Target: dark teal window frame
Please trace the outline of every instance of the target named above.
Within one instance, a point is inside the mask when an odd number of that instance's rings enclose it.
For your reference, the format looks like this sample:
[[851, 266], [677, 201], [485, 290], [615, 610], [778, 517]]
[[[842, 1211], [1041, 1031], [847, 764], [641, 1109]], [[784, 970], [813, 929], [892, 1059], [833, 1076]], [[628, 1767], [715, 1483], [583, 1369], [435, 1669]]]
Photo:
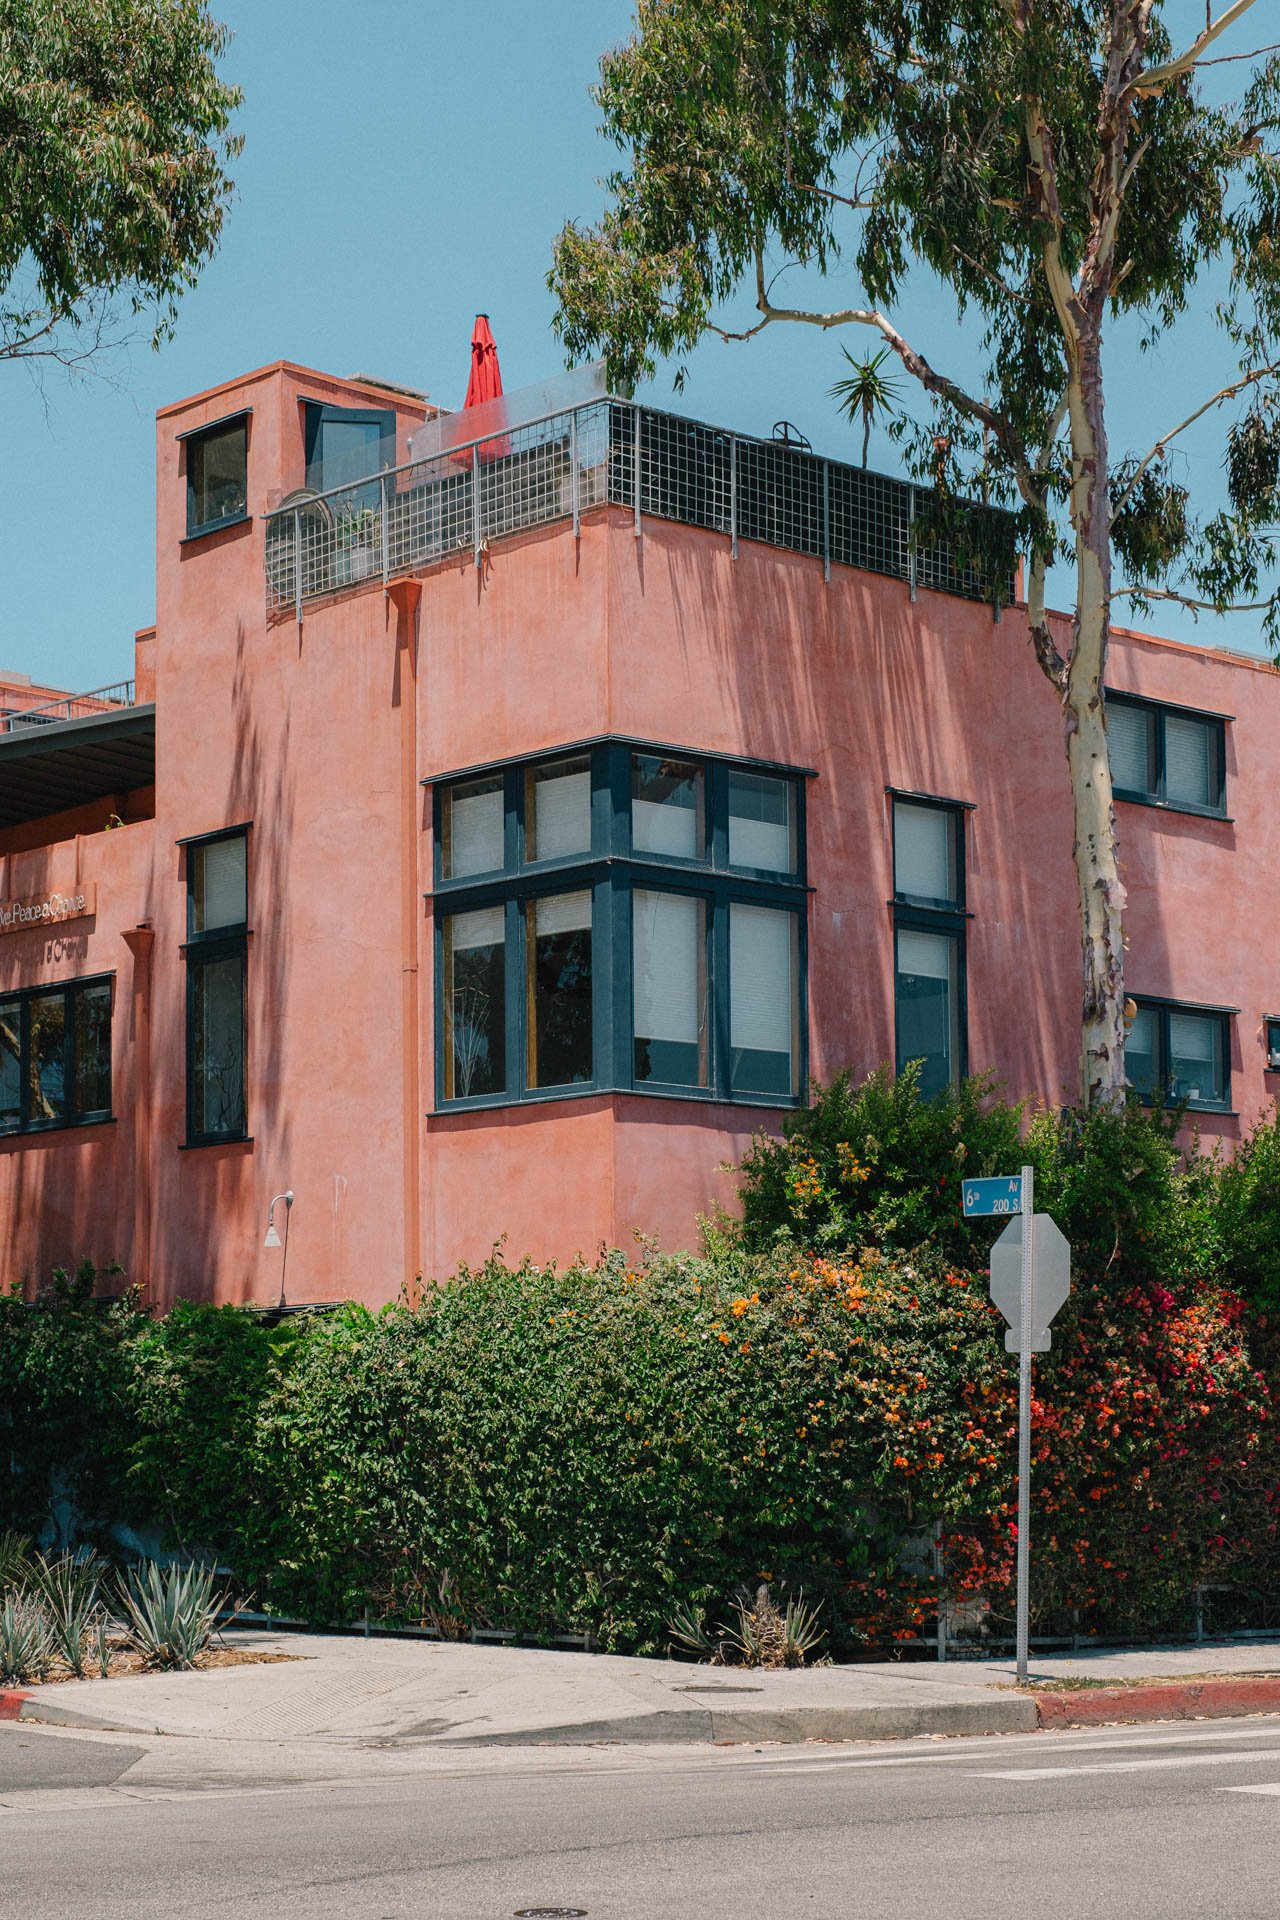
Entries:
[[378, 461], [370, 476], [337, 485], [354, 487], [395, 465], [397, 417], [395, 409], [351, 408], [309, 400], [302, 402], [304, 410], [304, 441], [305, 485], [318, 491], [330, 491], [320, 486], [323, 474], [315, 474], [316, 463], [321, 456], [320, 449], [323, 427], [328, 424], [365, 425], [377, 426], [380, 431]]
[[[900, 1073], [909, 1062], [903, 1058], [898, 987], [899, 974], [898, 937], [902, 930], [930, 933], [951, 939], [956, 949], [956, 1057], [952, 1074], [952, 1086], [958, 1085], [969, 1073], [967, 946], [967, 894], [966, 815], [974, 810], [972, 803], [890, 787], [885, 789], [890, 803], [891, 848], [893, 877], [892, 914], [895, 1072]], [[897, 806], [901, 804], [946, 814], [952, 838], [952, 862], [955, 879], [954, 897], [947, 903], [930, 903], [899, 890], [897, 878]]]
[[[104, 972], [67, 981], [55, 981], [0, 994], [0, 1013], [11, 1005], [17, 1008], [19, 1025], [20, 1120], [16, 1126], [0, 1125], [0, 1141], [46, 1134], [113, 1122], [114, 1080], [112, 1054], [115, 1005], [115, 972]], [[63, 1084], [67, 1091], [65, 1116], [50, 1120], [33, 1120], [30, 1116], [30, 1002], [60, 995], [64, 999]], [[79, 1112], [75, 1105], [76, 1067], [74, 1001], [78, 994], [107, 984], [111, 997], [107, 1052], [108, 1101], [105, 1107]]]
[[[209, 534], [248, 522], [251, 516], [248, 511], [248, 466], [250, 409], [246, 409], [178, 436], [184, 448], [184, 463], [187, 502], [186, 521], [186, 540], [200, 539]], [[238, 429], [243, 433], [245, 468], [245, 506], [243, 510], [204, 521], [197, 521], [194, 460], [197, 450], [205, 442]]]
[[[622, 1092], [648, 1097], [780, 1109], [804, 1104], [808, 1078], [808, 978], [806, 834], [808, 770], [774, 762], [708, 755], [694, 749], [631, 739], [610, 738], [569, 744], [535, 756], [469, 768], [422, 783], [432, 789], [435, 989], [435, 1110], [449, 1113]], [[692, 1086], [638, 1078], [634, 1069], [633, 893], [638, 890], [695, 896], [706, 902], [707, 1086]], [[594, 1071], [591, 1080], [555, 1087], [527, 1086], [525, 907], [531, 898], [590, 889], [593, 903], [592, 938]], [[798, 1020], [796, 1089], [791, 1095], [735, 1091], [730, 1084], [729, 1013], [729, 913], [734, 902], [787, 910], [796, 915], [794, 1006]], [[506, 1091], [446, 1099], [444, 976], [444, 928], [447, 917], [500, 905], [504, 908]], [[633, 850], [631, 830], [632, 754], [656, 754], [690, 762], [704, 773], [708, 845], [702, 860]], [[727, 865], [729, 772], [735, 769], [787, 779], [793, 791], [796, 871], [787, 876]], [[528, 771], [589, 754], [591, 774], [591, 847], [583, 853], [548, 861], [526, 862], [524, 805]], [[443, 875], [443, 813], [447, 789], [489, 775], [503, 778], [505, 867], [501, 872], [451, 879]]]
[[[1227, 820], [1226, 787], [1226, 722], [1232, 717], [1155, 701], [1142, 697], [1108, 690], [1105, 697], [1107, 708], [1128, 708], [1143, 712], [1152, 728], [1152, 762], [1154, 769], [1154, 786], [1148, 791], [1113, 785], [1114, 798], [1125, 802], [1212, 819]], [[1217, 804], [1206, 806], [1167, 797], [1166, 738], [1166, 721], [1170, 716], [1203, 724], [1211, 738], [1217, 778], [1218, 795]]]
[[[1170, 1015], [1181, 1013], [1210, 1018], [1220, 1023], [1223, 1093], [1220, 1100], [1187, 1100], [1181, 1103], [1165, 1099], [1159, 1103], [1166, 1108], [1181, 1105], [1188, 1111], [1232, 1114], [1232, 1020], [1240, 1009], [1180, 1001], [1157, 996], [1134, 994], [1133, 999], [1138, 1010], [1149, 1010], [1156, 1015], [1157, 1051], [1157, 1082], [1167, 1088], [1171, 1073]], [[1138, 1093], [1143, 1105], [1155, 1106], [1156, 1102], [1150, 1094]]]
[[[241, 1143], [248, 1140], [248, 1039], [247, 1034], [249, 921], [248, 916], [250, 839], [249, 823], [178, 841], [184, 851], [187, 900], [187, 938], [182, 950], [186, 962], [185, 1033], [185, 1148]], [[196, 1007], [197, 975], [206, 964], [237, 958], [241, 966], [241, 1119], [237, 1128], [203, 1129], [195, 1125], [196, 1057]], [[246, 911], [243, 921], [199, 932], [195, 931], [195, 856], [210, 845], [238, 838], [245, 842], [245, 877]]]

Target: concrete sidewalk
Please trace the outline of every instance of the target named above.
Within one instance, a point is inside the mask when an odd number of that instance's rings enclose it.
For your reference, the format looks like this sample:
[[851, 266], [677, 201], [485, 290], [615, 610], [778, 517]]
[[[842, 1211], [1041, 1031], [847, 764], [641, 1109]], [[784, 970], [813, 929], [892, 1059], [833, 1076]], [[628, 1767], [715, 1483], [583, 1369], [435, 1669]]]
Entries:
[[[230, 1645], [296, 1656], [288, 1662], [55, 1684], [0, 1696], [0, 1717], [127, 1732], [247, 1741], [339, 1740], [379, 1746], [581, 1745], [599, 1742], [686, 1743], [873, 1739], [1028, 1731], [1075, 1715], [1085, 1718], [1178, 1718], [1205, 1712], [1280, 1711], [1280, 1677], [1280, 1652], [1280, 1643], [1084, 1654], [1034, 1661], [1032, 1679], [1095, 1683], [1101, 1689], [1138, 1677], [1168, 1676], [1182, 1683], [1151, 1698], [1147, 1712], [1132, 1692], [1118, 1698], [1070, 1692], [1052, 1696], [1062, 1710], [1045, 1714], [1046, 1696], [1014, 1693], [1012, 1661], [830, 1666], [795, 1672], [763, 1672], [639, 1658], [412, 1640], [233, 1631]], [[1219, 1705], [1193, 1679], [1207, 1674], [1238, 1677]]]

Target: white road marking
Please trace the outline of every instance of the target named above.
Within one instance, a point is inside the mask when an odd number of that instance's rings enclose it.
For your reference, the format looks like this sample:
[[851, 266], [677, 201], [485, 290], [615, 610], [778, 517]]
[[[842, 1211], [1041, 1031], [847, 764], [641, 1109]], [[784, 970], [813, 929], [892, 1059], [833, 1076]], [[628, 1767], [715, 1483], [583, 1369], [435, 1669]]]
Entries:
[[1221, 1792], [1246, 1793], [1271, 1796], [1280, 1795], [1280, 1783], [1269, 1783], [1216, 1789]]
[[955, 1740], [926, 1753], [818, 1755], [770, 1753], [759, 1758], [742, 1753], [741, 1762], [753, 1771], [808, 1773], [837, 1770], [969, 1763], [983, 1753], [991, 1753], [993, 1742], [1014, 1743], [1019, 1754], [1051, 1753], [1065, 1756], [1088, 1752], [1154, 1748], [1257, 1739], [1275, 1740], [1278, 1729], [1270, 1718], [1266, 1724], [1247, 1728], [1220, 1722], [1214, 1725], [1191, 1723], [1157, 1733], [1107, 1738], [1095, 1733], [1080, 1738], [1075, 1730], [1064, 1730], [1044, 1740], [1021, 1734], [978, 1736]]
[[1056, 1767], [1011, 1769], [1000, 1771], [975, 1771], [969, 1777], [1004, 1780], [1036, 1780], [1076, 1775], [1130, 1772], [1194, 1766], [1249, 1763], [1280, 1758], [1280, 1747], [1245, 1752], [1184, 1754], [1174, 1757], [1149, 1758], [1110, 1763], [1064, 1764]]

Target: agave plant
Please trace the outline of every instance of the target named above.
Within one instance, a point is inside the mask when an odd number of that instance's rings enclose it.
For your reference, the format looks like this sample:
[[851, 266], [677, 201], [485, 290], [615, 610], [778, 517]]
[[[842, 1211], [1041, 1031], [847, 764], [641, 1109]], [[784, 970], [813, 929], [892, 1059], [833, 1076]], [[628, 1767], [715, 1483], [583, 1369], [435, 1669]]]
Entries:
[[207, 1647], [226, 1594], [214, 1594], [216, 1575], [214, 1569], [193, 1564], [163, 1566], [151, 1560], [131, 1569], [119, 1582], [119, 1595], [127, 1618], [129, 1634], [147, 1666], [174, 1669], [193, 1668], [199, 1654]]
[[772, 1599], [768, 1585], [762, 1582], [753, 1600], [744, 1594], [735, 1601], [736, 1621], [723, 1630], [727, 1646], [737, 1654], [742, 1664], [749, 1667], [776, 1668], [801, 1667], [826, 1638], [825, 1630], [818, 1625], [819, 1605], [807, 1605], [802, 1591], [788, 1601], [784, 1612], [780, 1611]]
[[53, 1655], [53, 1627], [47, 1612], [38, 1596], [16, 1589], [8, 1592], [0, 1603], [0, 1685], [21, 1685], [28, 1681], [43, 1679]]
[[668, 1632], [671, 1642], [685, 1652], [692, 1652], [701, 1659], [708, 1660], [714, 1656], [716, 1647], [706, 1630], [702, 1615], [687, 1602], [683, 1602], [676, 1607], [668, 1622]]
[[0, 1594], [23, 1583], [29, 1577], [30, 1567], [31, 1541], [28, 1537], [12, 1530], [0, 1531]]
[[99, 1594], [105, 1569], [101, 1560], [93, 1553], [83, 1556], [66, 1553], [51, 1561], [39, 1554], [32, 1564], [28, 1585], [30, 1590], [43, 1604], [51, 1625], [54, 1652], [82, 1679], [85, 1674], [85, 1645], [100, 1615]]

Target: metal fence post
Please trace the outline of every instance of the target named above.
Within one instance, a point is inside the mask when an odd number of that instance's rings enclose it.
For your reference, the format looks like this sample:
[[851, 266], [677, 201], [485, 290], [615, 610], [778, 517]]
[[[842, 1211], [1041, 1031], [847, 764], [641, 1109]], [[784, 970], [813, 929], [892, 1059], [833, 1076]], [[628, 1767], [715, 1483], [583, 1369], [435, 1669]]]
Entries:
[[478, 570], [482, 563], [480, 484], [480, 469], [478, 443], [472, 446], [472, 478], [473, 494], [472, 507], [474, 564]]
[[642, 535], [641, 517], [641, 437], [640, 408], [633, 403], [633, 475], [634, 531], [635, 536], [638, 540]]
[[907, 574], [911, 601], [915, 602], [917, 598], [917, 560], [915, 536], [916, 504], [916, 488], [911, 484], [908, 489], [908, 537]]
[[388, 488], [387, 475], [383, 473], [380, 480], [380, 513], [382, 576], [385, 591], [389, 581], [389, 536], [388, 513]]
[[573, 537], [580, 540], [580, 494], [578, 440], [578, 416], [576, 408], [570, 415], [571, 504]]
[[738, 469], [737, 452], [737, 435], [730, 435], [730, 511], [731, 553], [734, 560], [738, 559], [738, 529], [737, 506]]
[[822, 464], [823, 551], [824, 573], [824, 581], [829, 583], [831, 575], [830, 500], [830, 463], [824, 459]]
[[294, 560], [295, 582], [295, 616], [297, 624], [301, 627], [303, 620], [303, 590], [301, 528], [301, 508], [294, 506]]

